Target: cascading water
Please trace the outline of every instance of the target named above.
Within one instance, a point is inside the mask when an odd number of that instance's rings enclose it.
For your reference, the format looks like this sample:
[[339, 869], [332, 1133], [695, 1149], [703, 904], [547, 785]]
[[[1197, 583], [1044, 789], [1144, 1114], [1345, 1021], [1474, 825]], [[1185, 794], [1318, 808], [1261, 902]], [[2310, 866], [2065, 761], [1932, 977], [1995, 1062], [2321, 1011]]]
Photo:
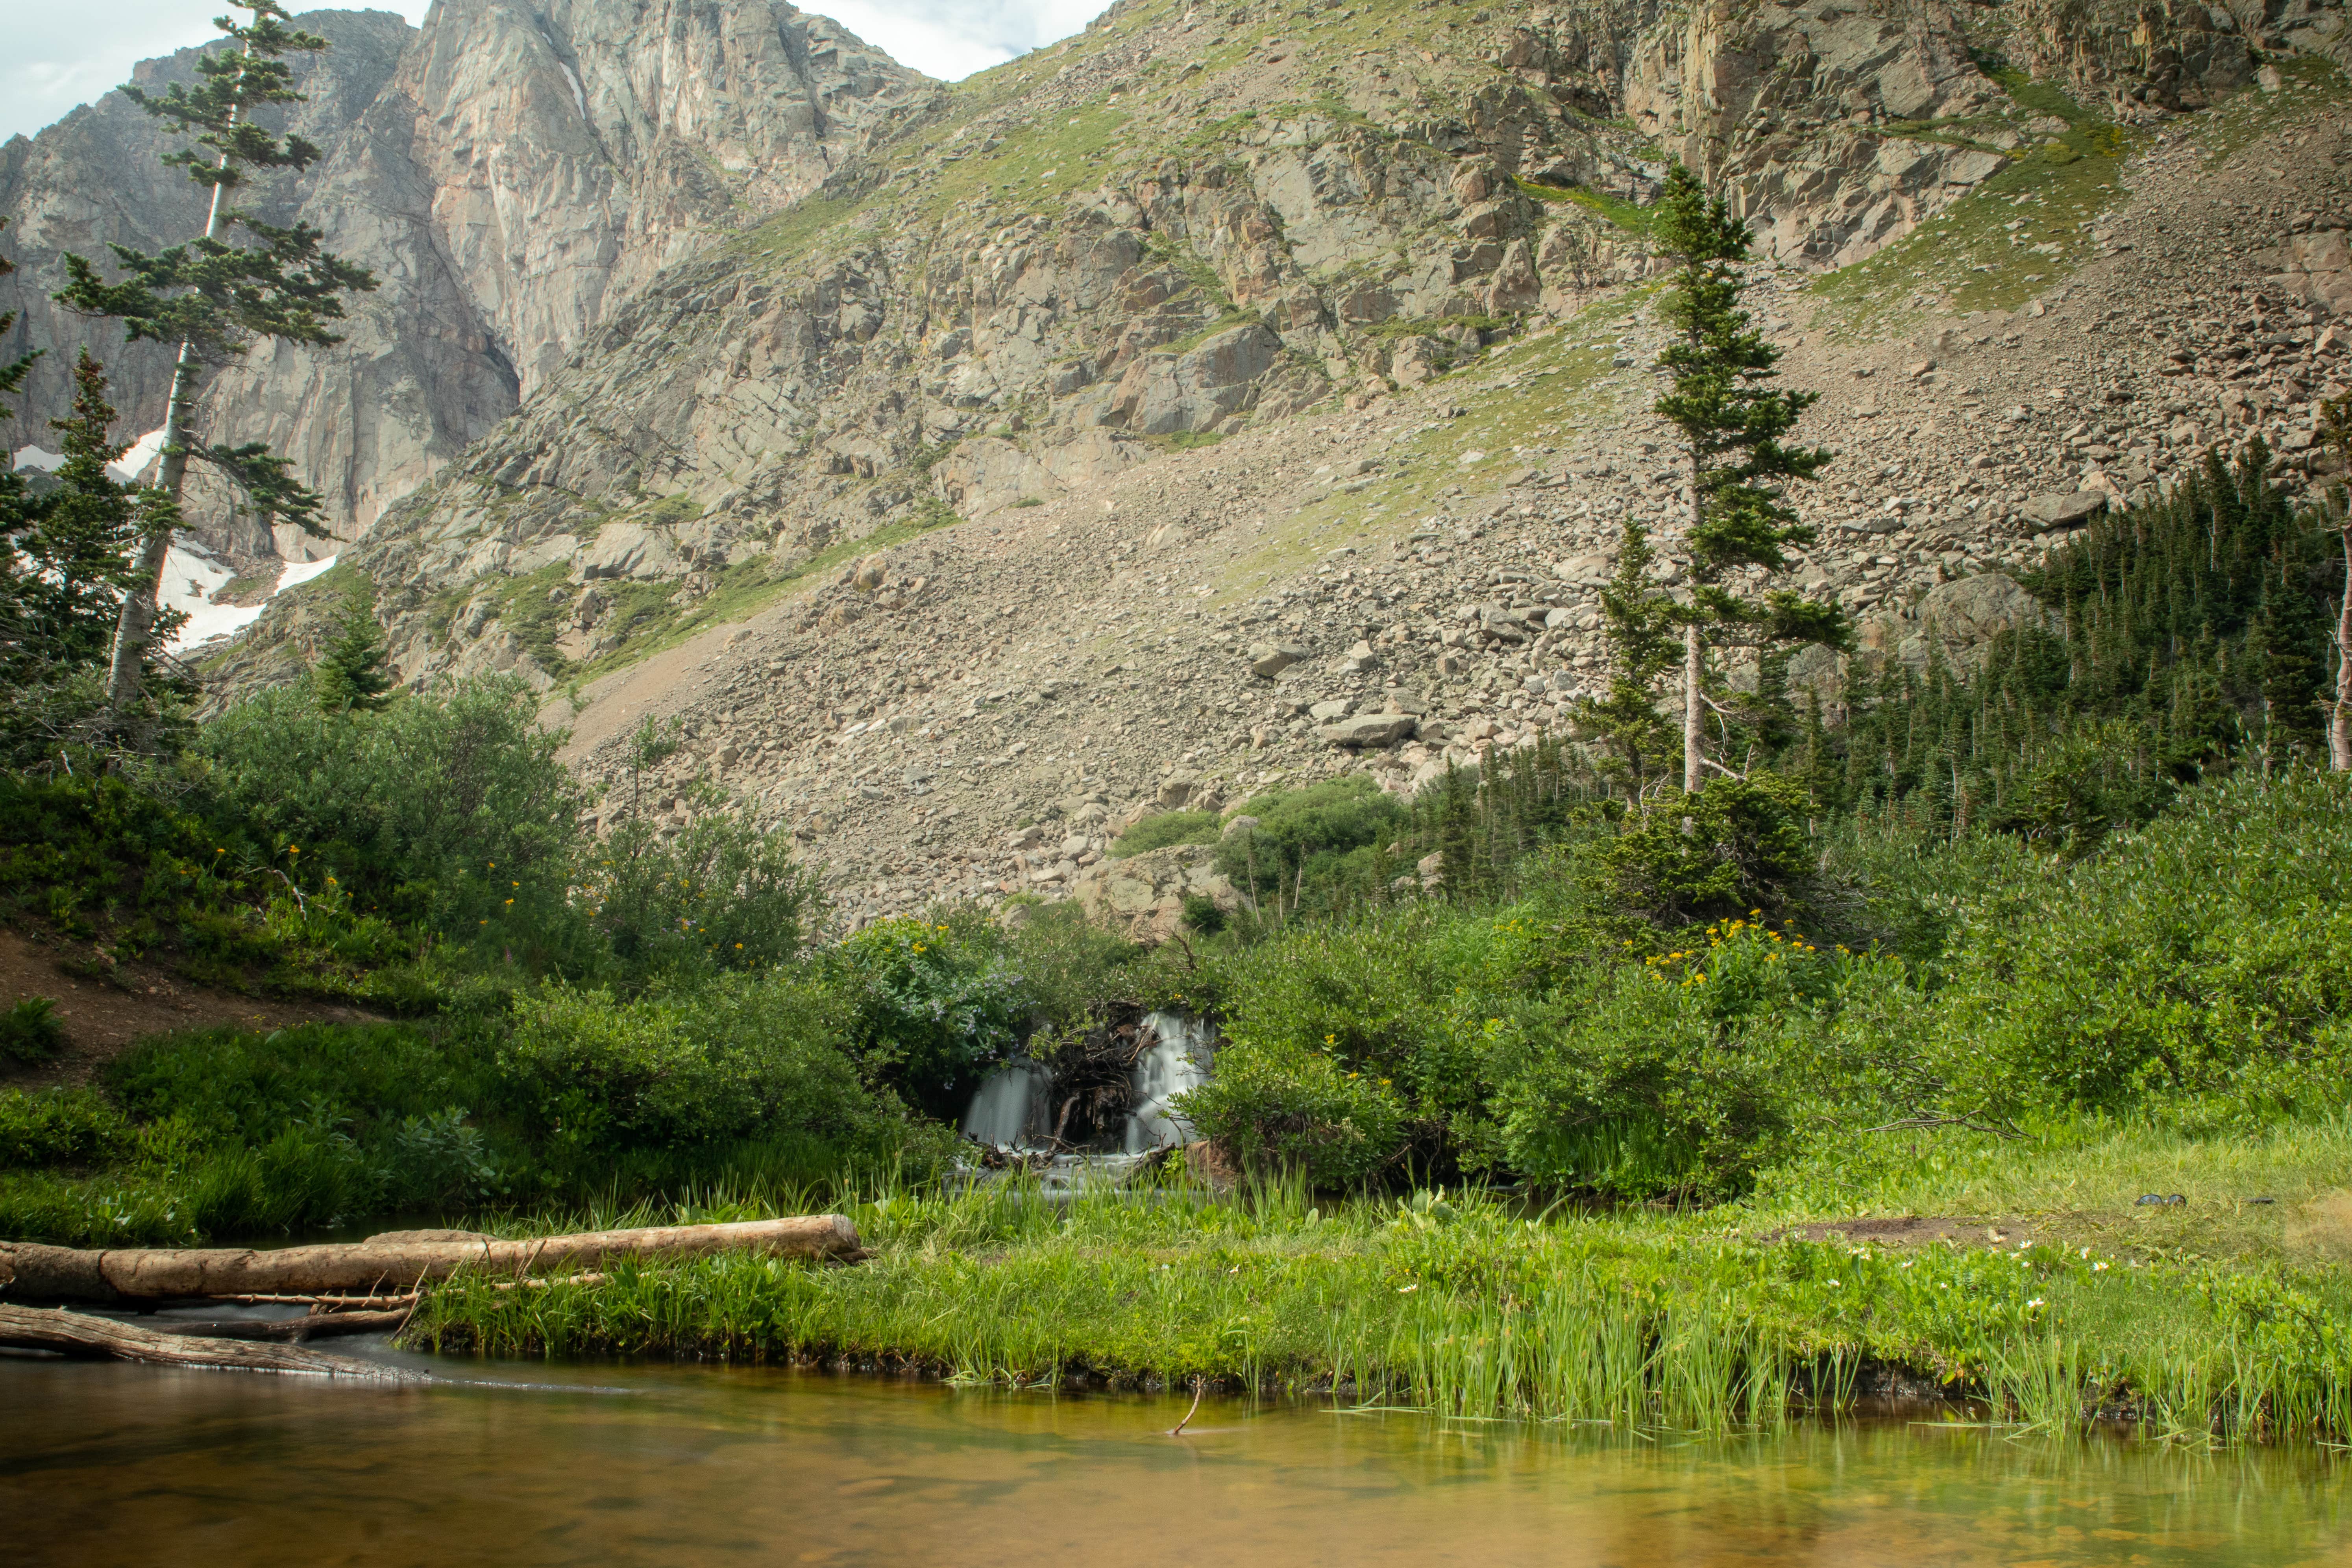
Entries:
[[1133, 1071], [1136, 1109], [1126, 1120], [1125, 1151], [1139, 1155], [1156, 1148], [1192, 1141], [1195, 1130], [1171, 1105], [1173, 1098], [1208, 1080], [1215, 1027], [1206, 1020], [1166, 1011], [1146, 1015], [1141, 1026], [1153, 1037], [1137, 1059]]
[[1031, 1063], [1017, 1063], [1000, 1068], [990, 1076], [974, 1093], [961, 1130], [978, 1142], [1000, 1148], [1029, 1148], [1049, 1130], [1045, 1125], [1049, 1080], [1044, 1069]]

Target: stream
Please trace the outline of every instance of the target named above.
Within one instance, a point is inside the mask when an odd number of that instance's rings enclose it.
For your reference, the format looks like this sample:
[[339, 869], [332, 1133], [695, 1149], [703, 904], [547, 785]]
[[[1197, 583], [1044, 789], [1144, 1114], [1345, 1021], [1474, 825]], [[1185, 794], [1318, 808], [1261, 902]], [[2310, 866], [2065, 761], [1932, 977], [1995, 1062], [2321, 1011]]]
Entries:
[[1756, 1564], [2352, 1564], [2343, 1461], [2311, 1447], [2189, 1452], [2116, 1436], [2063, 1441], [1885, 1416], [1714, 1440], [1445, 1422], [1405, 1413], [1340, 1414], [1315, 1402], [1205, 1401], [1184, 1436], [1169, 1437], [1187, 1402], [1174, 1397], [1007, 1392], [769, 1368], [436, 1361], [359, 1341], [361, 1353], [426, 1367], [450, 1383], [408, 1392], [327, 1385], [303, 1379], [0, 1357], [0, 1510], [11, 1563], [628, 1563], [1224, 1564], [1544, 1563], [1584, 1568]]

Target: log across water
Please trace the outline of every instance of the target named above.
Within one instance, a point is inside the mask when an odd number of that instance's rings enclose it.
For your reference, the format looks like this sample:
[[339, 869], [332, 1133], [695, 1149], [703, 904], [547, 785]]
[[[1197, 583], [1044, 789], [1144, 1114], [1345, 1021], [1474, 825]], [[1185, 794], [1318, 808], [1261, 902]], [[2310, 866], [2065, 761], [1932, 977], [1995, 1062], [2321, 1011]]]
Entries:
[[856, 1228], [845, 1215], [824, 1215], [769, 1220], [585, 1233], [520, 1240], [372, 1238], [364, 1242], [270, 1249], [74, 1249], [27, 1243], [0, 1242], [0, 1293], [15, 1300], [105, 1302], [299, 1293], [404, 1291], [463, 1270], [491, 1274], [578, 1272], [630, 1258], [696, 1257], [734, 1249], [814, 1259], [854, 1259], [862, 1254]]
[[373, 1383], [408, 1384], [432, 1381], [424, 1373], [305, 1349], [298, 1345], [194, 1337], [161, 1332], [141, 1326], [61, 1309], [37, 1310], [0, 1303], [0, 1347], [47, 1351], [72, 1356], [103, 1358], [160, 1365], [282, 1373], [349, 1378]]

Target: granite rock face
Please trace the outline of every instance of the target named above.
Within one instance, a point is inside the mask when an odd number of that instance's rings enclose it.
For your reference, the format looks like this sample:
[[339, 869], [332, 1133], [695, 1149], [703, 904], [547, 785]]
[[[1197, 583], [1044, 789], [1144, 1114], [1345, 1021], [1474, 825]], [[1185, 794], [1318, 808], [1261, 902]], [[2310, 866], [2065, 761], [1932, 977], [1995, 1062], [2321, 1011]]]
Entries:
[[[381, 288], [356, 302], [344, 343], [319, 351], [265, 345], [212, 379], [202, 413], [207, 439], [269, 441], [325, 494], [338, 531], [359, 533], [533, 394], [622, 299], [667, 265], [813, 189], [875, 134], [925, 101], [935, 87], [829, 22], [776, 0], [730, 6], [698, 0], [443, 0], [419, 30], [385, 13], [319, 12], [297, 19], [333, 45], [299, 66], [310, 102], [294, 107], [291, 124], [328, 154], [303, 174], [266, 183], [250, 205], [273, 222], [299, 216], [325, 231], [329, 248], [376, 272]], [[128, 428], [159, 424], [169, 355], [151, 347], [124, 354], [104, 328], [58, 321], [44, 300], [64, 249], [100, 256], [107, 239], [148, 247], [179, 241], [201, 226], [205, 192], [155, 160], [171, 142], [136, 106], [113, 94], [0, 153], [0, 213], [9, 217], [26, 341], [53, 349], [10, 442], [33, 442], [80, 341], [107, 359]], [[142, 83], [193, 79], [194, 50], [140, 68]]]
[[[18, 269], [0, 281], [0, 312], [15, 312], [17, 323], [0, 342], [0, 358], [43, 349], [13, 414], [0, 417], [0, 447], [56, 446], [47, 422], [70, 403], [73, 363], [85, 346], [105, 364], [123, 434], [133, 437], [161, 425], [171, 374], [172, 351], [153, 343], [124, 344], [120, 326], [77, 317], [48, 298], [63, 281], [61, 256], [68, 251], [106, 262], [110, 242], [150, 251], [184, 241], [203, 231], [209, 192], [160, 160], [178, 143], [159, 122], [119, 93], [110, 92], [32, 137], [15, 136], [0, 146], [0, 248]], [[263, 111], [264, 124], [331, 148], [362, 119], [390, 81], [415, 31], [398, 15], [380, 11], [331, 10], [306, 13], [299, 25], [331, 40], [325, 54], [293, 58], [299, 84], [308, 101]], [[240, 193], [240, 204], [263, 221], [284, 226], [298, 217], [320, 180], [317, 167], [304, 175], [264, 171]], [[195, 82], [194, 62], [216, 45], [142, 63], [132, 72], [133, 82], [152, 93]], [[267, 536], [246, 541], [243, 554], [267, 551]]]

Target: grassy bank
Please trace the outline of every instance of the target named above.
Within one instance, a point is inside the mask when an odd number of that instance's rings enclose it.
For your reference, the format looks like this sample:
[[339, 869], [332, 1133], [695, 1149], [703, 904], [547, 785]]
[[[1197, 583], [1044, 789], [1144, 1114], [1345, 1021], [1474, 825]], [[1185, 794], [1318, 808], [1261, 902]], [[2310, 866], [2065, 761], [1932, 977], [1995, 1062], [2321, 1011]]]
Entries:
[[[2095, 1416], [2131, 1419], [2178, 1440], [2333, 1436], [2352, 1432], [2352, 1291], [2277, 1224], [2237, 1226], [2215, 1248], [2200, 1204], [2154, 1211], [2058, 1211], [2032, 1222], [2046, 1239], [2017, 1247], [2027, 1227], [2005, 1216], [1958, 1228], [1957, 1240], [1905, 1246], [1790, 1233], [1801, 1208], [1565, 1216], [1478, 1194], [1336, 1200], [1276, 1184], [1223, 1198], [1174, 1180], [1135, 1194], [1097, 1192], [1056, 1205], [1015, 1184], [955, 1195], [886, 1190], [845, 1205], [876, 1255], [856, 1268], [814, 1268], [741, 1257], [616, 1271], [607, 1282], [516, 1293], [462, 1279], [429, 1297], [408, 1332], [412, 1343], [502, 1355], [641, 1354], [832, 1362], [1010, 1384], [1180, 1385], [1197, 1376], [1262, 1392], [1326, 1393], [1352, 1404], [1418, 1407], [1457, 1418], [1607, 1422], [1620, 1428], [1723, 1429], [1893, 1391], [1948, 1397], [1976, 1415], [2058, 1431]], [[2235, 1151], [2176, 1141], [2170, 1167], [2233, 1185]], [[2339, 1129], [2324, 1148], [2273, 1151], [2305, 1173], [2341, 1182], [2352, 1147]], [[2023, 1208], [1990, 1171], [1976, 1192], [2003, 1216]], [[703, 1215], [757, 1212], [748, 1204], [701, 1208]]]

